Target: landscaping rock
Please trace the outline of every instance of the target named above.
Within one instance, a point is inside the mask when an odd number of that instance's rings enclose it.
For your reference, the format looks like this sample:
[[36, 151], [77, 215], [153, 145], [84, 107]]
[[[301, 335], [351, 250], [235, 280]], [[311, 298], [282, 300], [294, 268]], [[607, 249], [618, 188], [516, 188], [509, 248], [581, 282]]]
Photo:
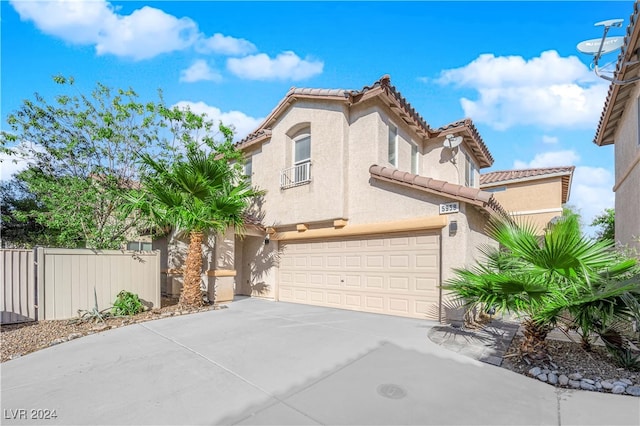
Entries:
[[572, 380], [577, 381], [582, 379], [584, 377], [579, 373], [573, 373], [568, 376], [570, 380]]
[[615, 386], [611, 389], [611, 393], [616, 394], [621, 394], [625, 392], [625, 387], [618, 385], [613, 385]]
[[584, 390], [586, 390], [595, 391], [596, 389], [595, 385], [587, 383], [588, 382], [582, 381], [580, 383], [580, 388]]
[[64, 342], [67, 340], [64, 338], [60, 338], [53, 340], [49, 345], [49, 346], [53, 346]]
[[603, 388], [600, 382], [596, 382], [596, 384], [595, 385], [597, 390], [601, 390]]
[[66, 338], [69, 340], [71, 340], [79, 338], [83, 336], [83, 334], [81, 333], [72, 333]]
[[640, 397], [640, 386], [628, 386], [626, 389], [626, 393], [633, 396]]
[[528, 371], [530, 372], [528, 372], [530, 376], [535, 377], [539, 376], [542, 372], [542, 370], [538, 367], [533, 367], [533, 368]]
[[570, 381], [568, 383], [570, 387], [575, 388], [577, 389], [581, 387], [581, 383], [583, 382], [576, 380], [568, 380]]
[[624, 383], [629, 386], [633, 385], [633, 382], [631, 380], [624, 378], [622, 379], [619, 380], [619, 381]]
[[615, 386], [621, 386], [625, 388], [629, 385], [625, 382], [620, 381], [616, 381], [612, 384]]
[[587, 383], [591, 385], [594, 385], [595, 383], [595, 381], [590, 379], [583, 378], [582, 380], [581, 378], [581, 381]]
[[543, 382], [547, 382], [548, 378], [547, 374], [543, 373], [535, 377], [539, 380]]
[[603, 388], [607, 390], [611, 390], [613, 388], [613, 384], [611, 382], [607, 381], [603, 381], [600, 383], [602, 387]]
[[558, 383], [563, 386], [569, 385], [568, 384], [569, 380], [567, 376], [563, 374], [561, 374], [558, 379]]
[[550, 373], [548, 376], [548, 382], [553, 385], [556, 385], [558, 382], [558, 378], [557, 374], [554, 373]]

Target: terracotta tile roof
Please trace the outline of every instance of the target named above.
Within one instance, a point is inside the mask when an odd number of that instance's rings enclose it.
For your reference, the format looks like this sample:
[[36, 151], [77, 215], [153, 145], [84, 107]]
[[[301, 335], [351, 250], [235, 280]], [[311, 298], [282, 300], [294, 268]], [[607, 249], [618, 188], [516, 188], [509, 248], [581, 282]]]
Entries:
[[569, 198], [572, 179], [575, 166], [565, 166], [563, 167], [535, 168], [497, 171], [481, 174], [480, 179], [480, 184], [481, 188], [490, 187], [510, 183], [543, 179], [553, 177], [562, 177], [562, 203], [566, 203]]
[[418, 134], [427, 139], [440, 136], [462, 130], [466, 131], [465, 140], [478, 159], [481, 168], [490, 166], [494, 160], [475, 127], [470, 119], [462, 120], [434, 130], [391, 83], [389, 75], [385, 75], [370, 86], [365, 86], [360, 90], [336, 89], [291, 88], [284, 97], [265, 119], [261, 125], [253, 132], [243, 139], [236, 143], [237, 147], [242, 149], [270, 137], [271, 128], [273, 124], [290, 104], [299, 99], [331, 99], [344, 102], [351, 105], [379, 96], [387, 106]]
[[467, 131], [467, 135], [464, 139], [473, 152], [476, 157], [480, 162], [480, 168], [489, 167], [493, 164], [494, 160], [489, 150], [472, 121], [468, 118], [452, 123], [434, 130], [433, 134], [437, 136], [442, 136], [453, 133], [458, 130], [463, 129]]
[[[611, 83], [608, 92], [598, 126], [594, 139], [594, 143], [600, 146], [614, 144], [614, 136], [618, 127], [619, 122], [625, 110], [625, 105], [637, 86], [637, 83], [621, 85]], [[640, 63], [628, 64], [631, 60], [639, 46], [640, 32], [640, 25], [637, 24], [640, 12], [638, 2], [634, 2], [634, 8], [627, 28], [623, 46], [617, 60], [615, 75], [617, 79], [622, 80], [636, 76], [637, 72], [640, 67]]]
[[474, 205], [482, 208], [490, 212], [506, 214], [505, 210], [502, 207], [495, 199], [492, 193], [484, 191], [480, 189], [467, 187], [462, 185], [452, 184], [448, 182], [397, 170], [393, 168], [376, 165], [372, 165], [369, 169], [371, 176], [377, 179], [400, 184], [409, 187]]

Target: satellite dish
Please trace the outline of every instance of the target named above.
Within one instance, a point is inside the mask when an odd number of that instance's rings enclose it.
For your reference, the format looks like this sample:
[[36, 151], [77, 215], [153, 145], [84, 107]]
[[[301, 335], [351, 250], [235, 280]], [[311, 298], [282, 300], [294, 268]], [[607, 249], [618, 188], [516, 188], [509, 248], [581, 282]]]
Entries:
[[451, 134], [449, 134], [445, 136], [444, 144], [444, 147], [451, 149], [452, 149], [458, 146], [462, 143], [463, 137], [461, 136], [454, 136]]
[[607, 20], [598, 22], [593, 25], [595, 26], [616, 27], [621, 27], [624, 20], [622, 19], [610, 19], [612, 20]]
[[599, 55], [607, 54], [619, 49], [623, 46], [624, 42], [624, 37], [612, 37], [603, 41], [601, 38], [596, 39], [592, 39], [581, 42], [577, 45], [577, 50], [584, 54]]
[[[576, 46], [581, 53], [593, 55], [592, 67], [596, 75], [601, 78], [611, 82], [616, 85], [622, 85], [634, 82], [640, 80], [640, 76], [624, 80], [619, 80], [615, 74], [615, 72], [611, 75], [604, 75], [605, 72], [611, 74], [611, 71], [605, 71], [605, 69], [614, 63], [612, 62], [599, 68], [599, 61], [602, 55], [613, 52], [624, 47], [624, 37], [615, 37], [607, 38], [608, 31], [613, 27], [622, 27], [623, 19], [612, 19], [596, 23], [595, 26], [604, 26], [604, 32], [602, 38], [583, 41]], [[640, 62], [638, 60], [623, 63], [624, 66], [636, 64]]]

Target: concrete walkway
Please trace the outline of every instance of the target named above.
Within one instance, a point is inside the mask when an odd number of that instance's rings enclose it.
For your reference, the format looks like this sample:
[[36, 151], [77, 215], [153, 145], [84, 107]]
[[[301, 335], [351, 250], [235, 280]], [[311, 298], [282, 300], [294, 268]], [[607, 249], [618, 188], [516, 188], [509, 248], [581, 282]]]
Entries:
[[[640, 424], [640, 400], [632, 397], [559, 389], [451, 351], [430, 341], [427, 335], [436, 324], [424, 321], [252, 299], [245, 299], [229, 304], [229, 308], [133, 325], [74, 340], [1, 364], [2, 424], [383, 424], [470, 424], [486, 425], [555, 424]], [[55, 410], [56, 418], [48, 421], [31, 418], [48, 413], [41, 410]]]

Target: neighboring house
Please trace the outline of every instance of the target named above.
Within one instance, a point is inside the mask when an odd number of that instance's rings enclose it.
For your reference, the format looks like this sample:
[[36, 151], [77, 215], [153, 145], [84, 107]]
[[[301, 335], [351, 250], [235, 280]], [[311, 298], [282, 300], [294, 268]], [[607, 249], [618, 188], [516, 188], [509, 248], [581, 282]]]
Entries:
[[543, 235], [545, 229], [553, 218], [562, 215], [563, 206], [569, 199], [574, 167], [557, 167], [516, 170], [496, 171], [480, 175], [480, 189], [492, 193], [501, 206], [511, 214], [517, 222], [534, 225], [539, 235]]
[[[614, 144], [615, 158], [615, 183], [613, 189], [615, 193], [615, 238], [620, 244], [640, 249], [640, 81], [623, 84], [611, 84], [607, 96], [594, 141], [599, 146]], [[637, 76], [640, 65], [637, 61], [640, 44], [640, 27], [638, 23], [639, 9], [636, 1], [621, 53], [618, 58], [615, 75], [618, 80], [628, 80]]]

